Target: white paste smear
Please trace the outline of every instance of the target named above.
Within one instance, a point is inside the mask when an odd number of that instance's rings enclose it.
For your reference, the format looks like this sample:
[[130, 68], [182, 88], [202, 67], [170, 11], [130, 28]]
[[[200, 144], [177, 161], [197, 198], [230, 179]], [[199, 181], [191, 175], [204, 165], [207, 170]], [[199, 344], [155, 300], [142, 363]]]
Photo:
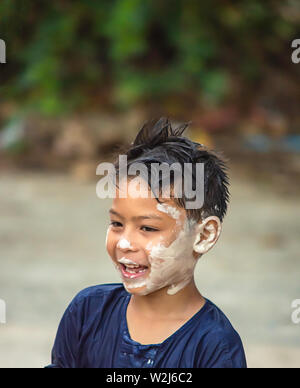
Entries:
[[131, 260], [124, 257], [122, 257], [122, 258], [118, 260], [118, 262], [123, 264], [126, 265], [126, 264], [131, 265], [140, 265], [132, 261]]
[[123, 238], [118, 242], [117, 247], [123, 249], [133, 249], [129, 241], [124, 238]]
[[157, 204], [157, 210], [158, 210], [165, 213], [169, 215], [174, 219], [178, 220], [180, 216], [180, 211], [174, 207], [166, 205], [167, 204]]
[[[125, 289], [129, 292], [130, 289], [146, 287], [139, 295], [147, 295], [164, 287], [168, 286], [167, 293], [172, 296], [185, 287], [192, 279], [197, 260], [194, 256], [194, 250], [201, 255], [205, 253], [214, 245], [220, 234], [221, 230], [221, 224], [219, 218], [214, 216], [204, 219], [201, 224], [196, 224], [196, 221], [190, 221], [186, 219], [183, 227], [180, 231], [176, 239], [167, 247], [163, 244], [163, 237], [160, 235], [160, 241], [156, 246], [151, 242], [147, 244], [146, 249], [149, 253], [148, 258], [150, 265], [150, 271], [145, 280], [137, 279], [129, 279], [123, 280]], [[175, 208], [169, 206], [157, 204], [158, 210], [163, 211], [171, 215], [176, 221], [181, 213]], [[218, 224], [217, 233], [214, 233], [214, 226], [205, 226], [210, 235], [200, 243], [201, 237], [205, 224], [211, 219], [215, 219]], [[132, 249], [129, 242], [124, 238], [119, 241], [118, 246], [124, 249]], [[124, 257], [118, 261], [127, 264], [137, 264]], [[117, 269], [121, 275], [120, 267], [116, 265]]]

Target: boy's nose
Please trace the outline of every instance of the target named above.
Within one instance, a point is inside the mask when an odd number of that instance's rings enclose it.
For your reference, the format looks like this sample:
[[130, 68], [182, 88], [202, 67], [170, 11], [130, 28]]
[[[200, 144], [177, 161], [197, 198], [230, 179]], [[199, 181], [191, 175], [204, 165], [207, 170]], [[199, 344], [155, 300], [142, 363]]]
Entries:
[[119, 240], [119, 241], [117, 245], [117, 249], [118, 248], [123, 251], [129, 251], [127, 250], [133, 251], [137, 250], [127, 238], [123, 237]]

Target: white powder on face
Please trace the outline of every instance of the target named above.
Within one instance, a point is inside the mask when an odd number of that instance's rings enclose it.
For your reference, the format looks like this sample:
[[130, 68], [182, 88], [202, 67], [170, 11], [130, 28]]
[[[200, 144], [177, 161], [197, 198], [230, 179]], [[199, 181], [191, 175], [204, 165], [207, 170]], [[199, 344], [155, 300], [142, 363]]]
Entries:
[[180, 216], [180, 211], [174, 207], [166, 205], [167, 204], [157, 204], [157, 210], [158, 210], [167, 214], [171, 216], [173, 219], [178, 220]]
[[146, 285], [146, 281], [145, 280], [143, 281], [137, 281], [133, 282], [130, 284], [128, 284], [124, 283], [124, 286], [127, 291], [130, 292], [129, 290], [131, 289], [143, 287]]
[[[150, 264], [150, 271], [145, 280], [139, 279], [129, 279], [124, 282], [124, 287], [129, 293], [131, 289], [145, 287], [139, 294], [146, 295], [165, 287], [169, 286], [166, 292], [170, 295], [174, 295], [188, 284], [192, 280], [197, 260], [194, 256], [194, 251], [201, 254], [205, 253], [214, 245], [220, 234], [221, 230], [220, 220], [216, 217], [209, 217], [198, 224], [194, 221], [185, 220], [184, 226], [180, 231], [176, 239], [167, 247], [164, 244], [163, 236], [160, 236], [160, 242], [155, 245], [151, 242], [147, 244], [146, 249], [149, 253], [148, 260]], [[218, 226], [216, 233], [213, 225], [205, 225], [212, 218], [216, 219]], [[130, 247], [130, 243], [125, 239], [121, 239], [118, 244], [121, 247]], [[209, 237], [200, 242], [204, 227], [209, 234]], [[118, 266], [115, 267], [121, 272]]]
[[122, 257], [122, 258], [118, 260], [118, 262], [126, 265], [126, 264], [131, 265], [138, 265], [137, 263], [131, 260], [124, 257]]
[[195, 240], [195, 231], [193, 231], [192, 223], [186, 220], [184, 226], [175, 240], [167, 247], [162, 242], [154, 246], [151, 242], [147, 245], [146, 249], [150, 250], [149, 259], [151, 266], [151, 270], [146, 280], [146, 286], [145, 290], [141, 292], [141, 295], [146, 295], [169, 285], [170, 286], [167, 291], [168, 294], [173, 295], [186, 286], [191, 280], [193, 276], [195, 266], [197, 262], [193, 255], [193, 244]]
[[[186, 220], [184, 226], [176, 239], [167, 248], [162, 242], [154, 246], [151, 242], [147, 245], [146, 249], [150, 250], [149, 259], [151, 266], [151, 271], [146, 280], [146, 289], [140, 295], [146, 295], [169, 285], [167, 293], [172, 296], [186, 286], [192, 279], [197, 260], [194, 256], [194, 251], [201, 254], [205, 253], [216, 243], [221, 231], [221, 225], [219, 217], [209, 217], [198, 224], [194, 221], [190, 221]], [[207, 238], [200, 242], [204, 228], [208, 234]], [[217, 231], [212, 224], [206, 224], [213, 219], [217, 222]]]
[[120, 240], [119, 241], [117, 245], [118, 248], [125, 249], [132, 249], [130, 242], [124, 238], [123, 238]]

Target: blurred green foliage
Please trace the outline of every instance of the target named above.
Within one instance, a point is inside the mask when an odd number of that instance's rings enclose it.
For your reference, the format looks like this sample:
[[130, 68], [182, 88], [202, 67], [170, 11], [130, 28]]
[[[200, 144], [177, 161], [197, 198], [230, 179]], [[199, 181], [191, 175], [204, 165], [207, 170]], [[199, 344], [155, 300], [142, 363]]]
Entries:
[[282, 58], [283, 52], [288, 53], [287, 45], [294, 38], [297, 31], [297, 19], [288, 16], [296, 3], [292, 1], [269, 1], [247, 0], [236, 1], [156, 0], [59, 0], [50, 2], [23, 0], [0, 0], [0, 37], [7, 42], [7, 66], [1, 67], [0, 82], [0, 95], [7, 100], [13, 100], [27, 109], [34, 109], [44, 114], [60, 114], [77, 109], [98, 108], [107, 103], [114, 107], [125, 108], [142, 101], [160, 100], [172, 94], [185, 94], [187, 90], [198, 98], [203, 98], [214, 103], [222, 102], [230, 93], [231, 80], [237, 76], [245, 87], [261, 80], [269, 66], [280, 66], [290, 58]]

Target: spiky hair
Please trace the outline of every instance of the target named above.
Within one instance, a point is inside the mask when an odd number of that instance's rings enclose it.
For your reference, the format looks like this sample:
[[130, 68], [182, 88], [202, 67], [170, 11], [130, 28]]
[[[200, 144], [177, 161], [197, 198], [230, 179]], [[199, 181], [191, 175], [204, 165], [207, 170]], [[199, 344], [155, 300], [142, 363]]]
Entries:
[[[182, 198], [172, 198], [178, 205], [186, 210], [188, 219], [198, 221], [211, 215], [216, 215], [222, 222], [226, 213], [229, 200], [229, 182], [227, 172], [227, 168], [224, 157], [201, 144], [182, 136], [183, 133], [190, 123], [185, 123], [173, 128], [169, 120], [163, 117], [158, 120], [152, 120], [144, 124], [138, 133], [134, 141], [121, 151], [127, 156], [127, 169], [134, 163], [143, 163], [147, 168], [150, 176], [151, 163], [166, 163], [171, 166], [174, 163], [179, 163], [182, 167], [182, 172], [185, 163], [188, 163], [195, 167], [197, 163], [204, 163], [204, 203], [202, 207], [198, 209], [186, 209], [186, 200], [184, 193]], [[192, 180], [193, 178], [193, 189], [195, 189], [195, 182], [196, 176], [193, 168]], [[115, 167], [118, 175], [118, 161], [115, 161]], [[175, 183], [171, 181], [171, 186]]]

